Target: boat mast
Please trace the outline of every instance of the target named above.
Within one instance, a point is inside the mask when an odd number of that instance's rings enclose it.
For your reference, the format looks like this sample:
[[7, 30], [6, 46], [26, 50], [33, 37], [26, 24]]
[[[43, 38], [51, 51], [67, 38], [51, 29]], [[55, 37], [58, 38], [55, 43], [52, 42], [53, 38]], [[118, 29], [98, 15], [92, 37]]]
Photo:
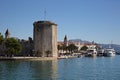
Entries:
[[111, 43], [110, 42], [109, 48], [112, 48], [112, 40]]

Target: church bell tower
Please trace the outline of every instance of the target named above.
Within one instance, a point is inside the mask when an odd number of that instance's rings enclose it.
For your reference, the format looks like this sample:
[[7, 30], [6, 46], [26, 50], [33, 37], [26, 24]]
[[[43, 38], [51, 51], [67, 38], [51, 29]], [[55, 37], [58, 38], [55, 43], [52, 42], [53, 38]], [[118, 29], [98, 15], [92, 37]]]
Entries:
[[10, 38], [10, 33], [8, 29], [7, 29], [5, 33], [5, 38]]

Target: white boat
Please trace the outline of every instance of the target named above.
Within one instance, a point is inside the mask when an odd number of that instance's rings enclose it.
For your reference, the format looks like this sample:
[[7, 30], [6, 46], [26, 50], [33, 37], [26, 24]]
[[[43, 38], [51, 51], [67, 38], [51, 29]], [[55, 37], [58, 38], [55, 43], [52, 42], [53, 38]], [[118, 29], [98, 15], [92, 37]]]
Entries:
[[86, 53], [87, 53], [86, 56], [89, 57], [96, 57], [97, 55], [97, 50], [95, 49], [88, 49]]
[[105, 49], [105, 56], [111, 57], [116, 55], [114, 54], [116, 53], [114, 49], [112, 48], [108, 48], [110, 49]]
[[97, 56], [103, 56], [105, 51], [105, 49], [101, 49], [97, 50]]

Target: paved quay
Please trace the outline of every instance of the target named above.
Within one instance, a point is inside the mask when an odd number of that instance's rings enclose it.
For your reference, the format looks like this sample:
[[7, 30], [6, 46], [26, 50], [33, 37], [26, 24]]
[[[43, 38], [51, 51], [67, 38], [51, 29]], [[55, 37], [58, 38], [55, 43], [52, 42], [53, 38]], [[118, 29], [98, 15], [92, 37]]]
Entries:
[[66, 56], [54, 57], [2, 57], [1, 55], [0, 60], [52, 60], [63, 59], [72, 58], [76, 58], [76, 56]]
[[57, 58], [51, 57], [0, 57], [0, 60], [57, 60]]

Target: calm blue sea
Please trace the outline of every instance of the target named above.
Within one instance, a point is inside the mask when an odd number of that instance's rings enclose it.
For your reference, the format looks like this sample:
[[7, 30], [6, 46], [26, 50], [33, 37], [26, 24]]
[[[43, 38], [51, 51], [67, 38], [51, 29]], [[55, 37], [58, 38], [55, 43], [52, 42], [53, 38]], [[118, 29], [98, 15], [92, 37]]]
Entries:
[[94, 58], [86, 57], [70, 59], [61, 59], [57, 61], [0, 61], [0, 80], [120, 80], [120, 56], [118, 55], [114, 56], [116, 57], [100, 57]]

